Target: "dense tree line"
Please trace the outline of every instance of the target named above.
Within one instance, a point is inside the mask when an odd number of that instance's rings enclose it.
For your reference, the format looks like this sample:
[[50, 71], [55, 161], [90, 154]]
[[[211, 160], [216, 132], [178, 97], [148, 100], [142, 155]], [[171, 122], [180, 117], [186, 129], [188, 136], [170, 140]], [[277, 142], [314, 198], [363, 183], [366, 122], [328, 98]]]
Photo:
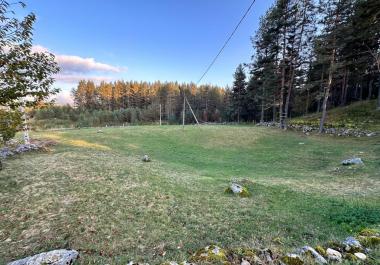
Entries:
[[288, 118], [314, 111], [322, 112], [320, 129], [323, 130], [327, 109], [340, 105], [344, 106], [354, 101], [377, 98], [380, 105], [380, 0], [323, 0], [319, 1], [309, 0], [277, 0], [261, 19], [259, 28], [252, 39], [255, 52], [252, 58], [252, 62], [246, 66], [249, 75], [246, 82], [244, 68], [239, 64], [235, 74], [235, 80], [232, 90], [231, 103], [234, 108], [234, 120], [258, 121], [271, 120], [280, 122], [281, 128], [286, 128]]
[[[79, 124], [84, 124], [88, 126], [94, 126], [107, 124], [115, 124], [145, 122], [154, 122], [159, 120], [161, 107], [162, 119], [164, 123], [174, 124], [179, 123], [182, 119], [184, 92], [187, 99], [199, 121], [204, 122], [220, 122], [229, 119], [228, 106], [228, 94], [224, 88], [211, 85], [196, 86], [195, 84], [181, 84], [177, 82], [145, 82], [127, 81], [103, 82], [96, 84], [92, 81], [83, 80], [79, 82], [78, 86], [72, 90], [75, 108], [69, 107], [51, 107], [35, 111], [35, 117], [38, 119], [69, 119], [76, 122], [80, 120], [84, 120]], [[192, 123], [195, 121], [186, 103], [186, 123]], [[85, 119], [90, 120], [85, 123]]]

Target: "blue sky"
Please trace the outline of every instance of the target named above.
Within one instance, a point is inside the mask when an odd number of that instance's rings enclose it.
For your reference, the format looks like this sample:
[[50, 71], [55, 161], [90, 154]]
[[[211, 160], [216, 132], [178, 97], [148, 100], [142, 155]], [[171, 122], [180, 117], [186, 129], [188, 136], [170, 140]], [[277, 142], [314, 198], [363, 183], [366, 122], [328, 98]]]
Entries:
[[[57, 79], [56, 85], [66, 90], [75, 86], [77, 79], [86, 78], [97, 80], [113, 80], [117, 79], [150, 81], [161, 80], [188, 82], [196, 82], [250, 4], [251, 0], [126, 0], [111, 1], [97, 0], [77, 0], [53, 1], [29, 0], [26, 11], [34, 11], [38, 17], [35, 26], [34, 42], [37, 50], [48, 50], [56, 55], [63, 71]], [[224, 86], [232, 83], [232, 75], [238, 63], [249, 62], [253, 52], [250, 39], [257, 28], [260, 18], [274, 1], [257, 0], [251, 11], [223, 53], [202, 83], [210, 83]]]

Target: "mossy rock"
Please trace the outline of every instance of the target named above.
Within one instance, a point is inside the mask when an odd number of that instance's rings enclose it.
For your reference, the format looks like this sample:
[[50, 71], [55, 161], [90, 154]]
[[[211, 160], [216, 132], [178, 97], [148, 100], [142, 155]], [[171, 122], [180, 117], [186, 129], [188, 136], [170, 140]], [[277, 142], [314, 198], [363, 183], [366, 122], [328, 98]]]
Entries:
[[284, 264], [289, 265], [303, 265], [304, 263], [304, 262], [298, 255], [290, 254], [292, 255], [287, 255], [281, 258], [281, 260]]
[[230, 264], [227, 257], [227, 251], [215, 245], [211, 245], [197, 251], [191, 256], [190, 261], [193, 262], [199, 262], [216, 263], [228, 265]]
[[325, 247], [325, 249], [330, 248], [342, 253], [344, 250], [345, 246], [341, 242], [333, 241], [329, 241], [328, 243], [324, 245]]
[[365, 247], [372, 247], [380, 245], [380, 237], [378, 236], [359, 236], [358, 239], [361, 244]]
[[324, 257], [328, 257], [327, 256], [326, 250], [321, 246], [319, 245], [315, 247], [315, 249], [318, 253]]
[[246, 187], [242, 187], [242, 191], [239, 193], [234, 193], [232, 189], [230, 188], [232, 187], [229, 187], [225, 189], [225, 193], [231, 194], [235, 194], [243, 198], [246, 198], [251, 196], [251, 194], [247, 188]]
[[256, 256], [258, 252], [257, 250], [248, 248], [235, 248], [231, 250], [232, 253], [237, 255], [241, 258], [247, 257], [245, 258], [251, 258], [256, 257]]
[[358, 259], [354, 254], [350, 253], [346, 253], [344, 256], [344, 259], [350, 261], [358, 261]]
[[380, 236], [380, 234], [378, 230], [369, 228], [366, 228], [362, 230], [357, 234], [361, 236], [367, 236], [365, 237], [372, 236]]

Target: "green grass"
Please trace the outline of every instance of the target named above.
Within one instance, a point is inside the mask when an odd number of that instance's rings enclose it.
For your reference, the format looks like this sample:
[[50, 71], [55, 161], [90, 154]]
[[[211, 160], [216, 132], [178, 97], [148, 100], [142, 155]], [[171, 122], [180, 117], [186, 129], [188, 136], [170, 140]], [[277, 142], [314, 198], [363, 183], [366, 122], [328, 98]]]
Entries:
[[[75, 248], [82, 254], [78, 264], [125, 264], [130, 260], [147, 262], [155, 264], [165, 260], [185, 261], [193, 251], [212, 243], [227, 247], [269, 247], [281, 253], [287, 252], [306, 244], [313, 245], [335, 239], [341, 240], [364, 227], [380, 227], [380, 138], [343, 138], [328, 136], [306, 136], [293, 132], [283, 132], [273, 129], [244, 126], [186, 126], [184, 132], [180, 126], [137, 126], [133, 127], [103, 129], [103, 133], [97, 133], [95, 129], [88, 129], [53, 132], [36, 132], [32, 137], [56, 139], [59, 144], [49, 153], [36, 153], [23, 155], [4, 162], [4, 170], [0, 172], [0, 263], [56, 248]], [[231, 179], [240, 179], [253, 195], [247, 199], [223, 193]], [[339, 161], [357, 154], [364, 160], [365, 166], [355, 167], [341, 167]], [[140, 157], [147, 153], [153, 162], [143, 163]]]
[[[380, 110], [377, 110], [377, 104], [376, 100], [371, 100], [369, 101], [365, 101], [357, 102], [347, 106], [334, 108], [328, 111], [325, 127], [344, 128], [361, 129], [363, 130], [380, 131]], [[290, 122], [294, 124], [306, 125], [319, 127], [319, 122], [321, 117], [321, 113], [313, 113], [305, 116], [294, 118]]]

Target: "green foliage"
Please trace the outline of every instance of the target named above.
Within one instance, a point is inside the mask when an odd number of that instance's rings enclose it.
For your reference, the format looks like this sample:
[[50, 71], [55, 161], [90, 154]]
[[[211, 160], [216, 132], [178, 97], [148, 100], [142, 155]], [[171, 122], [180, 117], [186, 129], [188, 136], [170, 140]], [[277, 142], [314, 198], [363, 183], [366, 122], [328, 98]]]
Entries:
[[8, 111], [0, 109], [0, 142], [5, 142], [13, 138], [15, 135], [22, 122], [21, 115], [21, 113], [17, 111]]
[[10, 3], [1, 0], [0, 5], [0, 99], [0, 106], [7, 106], [14, 108], [22, 104], [22, 98], [28, 98], [27, 105], [32, 106], [58, 92], [58, 90], [50, 88], [54, 81], [52, 75], [57, 73], [59, 69], [52, 54], [45, 52], [32, 52], [32, 43], [33, 27], [36, 17], [33, 13], [28, 14], [21, 21], [15, 13], [14, 5], [26, 6], [22, 2], [16, 3]]

